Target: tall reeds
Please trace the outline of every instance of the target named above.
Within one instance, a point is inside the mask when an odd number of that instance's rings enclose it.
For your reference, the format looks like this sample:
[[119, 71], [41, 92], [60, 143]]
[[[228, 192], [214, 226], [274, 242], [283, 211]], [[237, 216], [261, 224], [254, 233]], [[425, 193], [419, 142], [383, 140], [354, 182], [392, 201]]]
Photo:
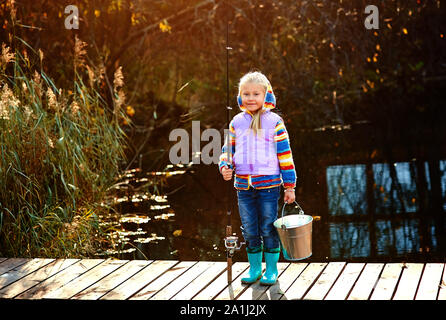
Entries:
[[[103, 209], [99, 204], [118, 173], [119, 162], [124, 159], [125, 135], [119, 125], [119, 119], [125, 119], [125, 114], [115, 106], [107, 113], [107, 106], [99, 93], [95, 90], [93, 68], [87, 67], [85, 60], [75, 54], [74, 64], [79, 63], [75, 69], [72, 91], [58, 88], [42, 68], [43, 52], [34, 50], [25, 43], [31, 54], [23, 55], [23, 50], [13, 52], [3, 43], [0, 64], [0, 256], [43, 257], [83, 257], [92, 255], [101, 243], [98, 216]], [[80, 72], [84, 70], [90, 81], [85, 85]], [[116, 80], [122, 85], [122, 78]]]

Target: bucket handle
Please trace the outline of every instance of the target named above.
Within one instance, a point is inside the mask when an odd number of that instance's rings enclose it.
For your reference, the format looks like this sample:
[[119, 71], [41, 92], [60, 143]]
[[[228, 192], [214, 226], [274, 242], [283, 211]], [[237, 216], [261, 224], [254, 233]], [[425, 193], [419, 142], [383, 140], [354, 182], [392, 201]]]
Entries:
[[[285, 202], [282, 208], [281, 215], [282, 220], [281, 218], [282, 223], [281, 228], [285, 230], [286, 230], [286, 226], [283, 223], [283, 217], [285, 206], [288, 204]], [[294, 202], [297, 206], [299, 210], [299, 214], [302, 215], [304, 215], [304, 211], [303, 210], [297, 202], [298, 201], [294, 201]]]

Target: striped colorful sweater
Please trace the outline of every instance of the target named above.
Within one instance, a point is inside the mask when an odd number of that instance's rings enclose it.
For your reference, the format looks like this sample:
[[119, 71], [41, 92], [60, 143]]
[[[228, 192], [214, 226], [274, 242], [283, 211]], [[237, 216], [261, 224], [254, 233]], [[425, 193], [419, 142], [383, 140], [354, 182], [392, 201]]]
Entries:
[[[235, 174], [234, 187], [239, 190], [247, 190], [251, 186], [256, 189], [264, 189], [279, 186], [283, 184], [284, 188], [294, 188], [296, 184], [296, 172], [293, 160], [289, 137], [283, 119], [280, 118], [275, 127], [274, 131], [274, 141], [277, 152], [277, 156], [280, 170], [280, 174], [274, 175], [249, 175], [237, 174], [237, 168], [235, 168]], [[233, 124], [234, 118], [229, 125], [229, 145], [231, 146], [229, 150], [229, 160], [227, 157], [228, 153], [227, 138], [222, 149], [222, 153], [219, 158], [219, 170], [221, 174], [222, 166], [227, 166], [233, 169], [233, 163], [232, 158], [236, 150], [236, 132]], [[246, 108], [244, 111], [250, 113]]]

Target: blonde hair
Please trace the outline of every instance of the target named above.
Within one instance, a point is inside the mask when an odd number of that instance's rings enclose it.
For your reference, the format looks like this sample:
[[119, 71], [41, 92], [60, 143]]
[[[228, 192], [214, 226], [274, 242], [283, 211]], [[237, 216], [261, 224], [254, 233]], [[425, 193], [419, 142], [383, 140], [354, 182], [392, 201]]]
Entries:
[[[268, 86], [271, 86], [269, 81], [265, 75], [260, 72], [256, 71], [252, 71], [247, 73], [243, 76], [241, 78], [238, 85], [239, 91], [239, 97], [240, 95], [242, 86], [248, 83], [252, 83], [261, 85], [264, 89], [266, 97], [266, 94]], [[257, 131], [261, 129], [261, 124], [260, 115], [266, 110], [262, 107], [260, 110], [252, 115], [252, 121], [251, 119], [250, 129], [253, 130], [254, 134], [257, 135]]]

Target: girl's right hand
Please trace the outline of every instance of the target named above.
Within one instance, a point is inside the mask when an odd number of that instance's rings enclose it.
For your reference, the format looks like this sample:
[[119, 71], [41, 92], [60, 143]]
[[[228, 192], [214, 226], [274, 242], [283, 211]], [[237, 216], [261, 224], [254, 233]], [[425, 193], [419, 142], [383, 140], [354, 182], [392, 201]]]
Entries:
[[222, 169], [222, 173], [224, 180], [226, 180], [227, 181], [232, 179], [233, 169], [231, 169], [226, 166], [225, 165]]

